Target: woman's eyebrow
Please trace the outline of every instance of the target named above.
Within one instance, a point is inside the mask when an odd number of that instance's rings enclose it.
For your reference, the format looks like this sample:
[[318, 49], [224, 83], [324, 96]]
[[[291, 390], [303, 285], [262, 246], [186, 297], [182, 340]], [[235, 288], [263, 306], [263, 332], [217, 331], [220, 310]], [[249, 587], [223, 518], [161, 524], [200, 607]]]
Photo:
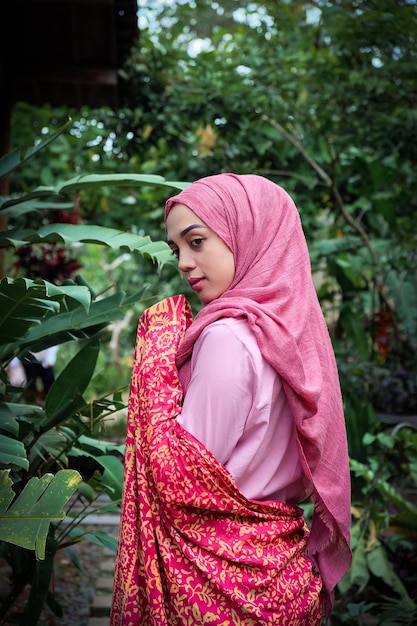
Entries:
[[[187, 233], [193, 229], [198, 228], [205, 228], [207, 227], [202, 224], [192, 224], [180, 232], [180, 237], [184, 237]], [[171, 240], [169, 240], [167, 241], [168, 245], [175, 243]]]

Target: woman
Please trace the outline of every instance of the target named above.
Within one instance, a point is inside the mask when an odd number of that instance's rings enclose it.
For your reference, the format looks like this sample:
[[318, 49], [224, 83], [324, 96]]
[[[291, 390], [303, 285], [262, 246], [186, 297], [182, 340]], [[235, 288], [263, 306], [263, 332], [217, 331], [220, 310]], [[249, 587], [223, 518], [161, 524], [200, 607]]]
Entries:
[[[185, 279], [199, 296], [204, 306], [193, 321], [184, 296], [166, 299], [145, 312], [140, 322], [129, 404], [124, 493], [111, 622], [112, 626], [134, 624], [162, 626], [203, 624], [316, 626], [331, 613], [333, 589], [349, 566], [350, 488], [346, 436], [337, 370], [328, 332], [312, 283], [308, 251], [296, 206], [284, 190], [261, 176], [224, 174], [202, 178], [166, 202], [166, 226], [168, 241]], [[299, 504], [309, 497], [315, 505], [311, 530], [306, 525]]]

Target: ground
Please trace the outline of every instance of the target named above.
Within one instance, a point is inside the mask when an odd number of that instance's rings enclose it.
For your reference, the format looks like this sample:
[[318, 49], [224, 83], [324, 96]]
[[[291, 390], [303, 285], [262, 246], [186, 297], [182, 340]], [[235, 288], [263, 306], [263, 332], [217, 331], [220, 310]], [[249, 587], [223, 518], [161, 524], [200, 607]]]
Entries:
[[[90, 617], [97, 579], [100, 574], [100, 566], [103, 560], [104, 549], [88, 541], [82, 541], [73, 548], [75, 551], [82, 566], [83, 572], [74, 566], [65, 550], [60, 551], [55, 558], [55, 570], [52, 585], [53, 592], [63, 611], [63, 616], [59, 618], [47, 607], [43, 610], [40, 621], [38, 626], [88, 626]], [[25, 606], [29, 592], [29, 586], [22, 593], [12, 607], [3, 621], [0, 621], [1, 626], [15, 626], [20, 623], [21, 614]], [[9, 569], [0, 559], [0, 597], [7, 590]], [[114, 534], [114, 527], [110, 529], [101, 527], [100, 529]]]

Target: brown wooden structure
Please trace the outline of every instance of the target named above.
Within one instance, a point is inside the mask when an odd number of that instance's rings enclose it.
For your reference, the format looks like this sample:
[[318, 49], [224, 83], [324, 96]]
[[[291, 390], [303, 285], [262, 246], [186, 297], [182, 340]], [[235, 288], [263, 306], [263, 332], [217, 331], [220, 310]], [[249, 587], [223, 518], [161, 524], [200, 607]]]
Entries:
[[[118, 73], [139, 34], [137, 14], [137, 0], [0, 0], [0, 157], [10, 150], [10, 116], [14, 104], [20, 101], [35, 105], [67, 106], [80, 109], [84, 106], [95, 107], [108, 106], [114, 110], [118, 107], [123, 86]], [[0, 180], [0, 195], [8, 195], [7, 179]], [[5, 218], [0, 215], [0, 231], [6, 227]], [[2, 274], [2, 256], [0, 250], [0, 277]]]
[[0, 4], [0, 86], [1, 100], [13, 104], [18, 101], [39, 105], [66, 105], [80, 109], [84, 104], [94, 108], [107, 105], [114, 109], [118, 107], [120, 84], [118, 72], [138, 35], [137, 16], [137, 0], [3, 0]]

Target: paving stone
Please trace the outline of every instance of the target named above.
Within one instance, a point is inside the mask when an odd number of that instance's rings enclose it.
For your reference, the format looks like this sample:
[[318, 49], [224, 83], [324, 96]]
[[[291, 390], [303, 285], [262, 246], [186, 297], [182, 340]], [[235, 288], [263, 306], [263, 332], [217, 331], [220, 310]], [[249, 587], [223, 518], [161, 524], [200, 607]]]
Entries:
[[92, 617], [89, 619], [88, 626], [109, 626], [109, 617], [105, 616], [103, 617]]
[[114, 554], [112, 558], [107, 558], [102, 561], [100, 565], [100, 568], [101, 572], [108, 572], [112, 574], [113, 575], [114, 574], [115, 564], [115, 557]]
[[94, 612], [96, 609], [100, 609], [109, 608], [110, 610], [112, 599], [112, 595], [109, 593], [99, 593], [97, 592], [93, 598], [92, 609]]
[[96, 589], [101, 590], [112, 590], [113, 586], [113, 577], [109, 576], [103, 576], [99, 578], [98, 577], [96, 584]]

